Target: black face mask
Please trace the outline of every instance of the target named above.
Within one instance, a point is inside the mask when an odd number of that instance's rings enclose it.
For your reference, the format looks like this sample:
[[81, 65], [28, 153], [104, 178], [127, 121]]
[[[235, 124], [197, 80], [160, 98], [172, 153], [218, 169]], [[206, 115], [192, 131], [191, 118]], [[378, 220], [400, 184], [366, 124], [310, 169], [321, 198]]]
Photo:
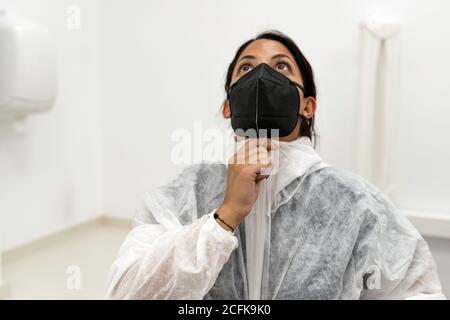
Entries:
[[[265, 63], [262, 63], [242, 77], [230, 87], [227, 97], [229, 100], [231, 111], [231, 123], [232, 127], [238, 135], [251, 136], [252, 131], [257, 137], [264, 136], [269, 137], [275, 135], [270, 131], [277, 128], [279, 137], [287, 136], [294, 130], [299, 116], [300, 106], [300, 96], [297, 88], [299, 88], [304, 92], [303, 86], [291, 80]], [[250, 129], [254, 129], [247, 132], [245, 132]]]

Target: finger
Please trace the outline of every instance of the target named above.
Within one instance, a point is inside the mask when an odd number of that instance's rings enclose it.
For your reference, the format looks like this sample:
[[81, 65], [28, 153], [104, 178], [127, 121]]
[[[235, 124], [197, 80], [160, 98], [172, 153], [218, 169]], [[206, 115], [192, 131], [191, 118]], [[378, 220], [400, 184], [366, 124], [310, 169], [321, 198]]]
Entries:
[[239, 147], [239, 148], [235, 154], [234, 153], [233, 162], [235, 164], [247, 164], [248, 162], [248, 158], [250, 147], [250, 141], [247, 139], [243, 145]]
[[268, 151], [264, 148], [257, 148], [259, 149], [252, 150], [248, 156], [246, 161], [247, 161], [248, 164], [255, 164], [259, 162], [265, 163], [269, 161], [270, 161], [270, 155]]
[[273, 139], [265, 138], [259, 138], [258, 141], [258, 146], [262, 147], [269, 151], [277, 150], [279, 147], [278, 143]]
[[251, 150], [257, 148], [263, 148], [269, 151], [278, 149], [279, 147], [278, 143], [275, 140], [267, 138], [249, 138], [246, 143], [246, 147]]
[[241, 164], [253, 164], [257, 162], [257, 160], [258, 144], [257, 139], [251, 138], [253, 139], [246, 139], [245, 144], [242, 145], [236, 153], [235, 162]]
[[255, 183], [257, 184], [262, 181], [268, 178], [270, 176], [259, 176], [256, 180], [255, 178]]
[[262, 174], [258, 174], [256, 178], [255, 177], [255, 181], [263, 180], [269, 177], [269, 175]]
[[272, 163], [270, 158], [264, 158], [263, 161], [258, 161], [255, 165], [258, 167], [259, 171], [263, 168], [267, 168], [271, 167]]
[[[255, 164], [249, 164], [246, 169], [248, 173], [252, 176], [253, 179], [256, 179], [258, 175], [268, 175], [269, 172], [270, 174], [271, 168], [271, 163], [263, 163], [259, 162]], [[264, 168], [268, 168], [269, 169], [264, 169]]]
[[259, 175], [268, 176], [271, 174], [272, 168], [272, 164], [269, 158], [268, 162], [263, 163], [263, 162], [258, 163], [259, 169], [259, 171], [257, 172]]

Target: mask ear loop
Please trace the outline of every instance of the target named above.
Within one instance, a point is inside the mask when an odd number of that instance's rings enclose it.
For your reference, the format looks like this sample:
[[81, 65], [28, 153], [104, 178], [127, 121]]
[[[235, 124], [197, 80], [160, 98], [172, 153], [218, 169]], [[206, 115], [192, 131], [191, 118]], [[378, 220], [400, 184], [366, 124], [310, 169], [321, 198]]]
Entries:
[[230, 94], [232, 87], [231, 87], [227, 90], [226, 94], [226, 98], [228, 101], [229, 111], [229, 115], [231, 119], [232, 113], [232, 111], [230, 98]]
[[[300, 84], [291, 80], [290, 82], [298, 88], [305, 94], [305, 90], [303, 85]], [[308, 121], [308, 119], [301, 114], [301, 105], [300, 103], [299, 111], [297, 119], [297, 121], [300, 117], [301, 121], [304, 119], [306, 120], [304, 121]], [[299, 94], [299, 96], [299, 101], [301, 98]]]
[[[309, 130], [310, 132], [312, 123], [312, 118], [307, 118], [301, 114], [301, 106], [300, 104], [300, 108], [299, 112], [297, 120], [298, 119], [300, 119], [300, 128], [305, 127], [307, 127]], [[305, 91], [304, 86], [298, 83], [291, 80], [291, 83], [297, 87], [305, 94]]]

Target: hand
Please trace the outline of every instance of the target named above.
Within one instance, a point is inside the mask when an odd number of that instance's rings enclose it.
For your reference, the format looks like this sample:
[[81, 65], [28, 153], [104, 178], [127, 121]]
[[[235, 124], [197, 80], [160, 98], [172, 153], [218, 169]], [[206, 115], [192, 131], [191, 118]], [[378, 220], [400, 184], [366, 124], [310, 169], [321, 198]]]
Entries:
[[248, 139], [242, 148], [231, 157], [228, 162], [227, 181], [226, 190], [223, 203], [217, 210], [219, 217], [232, 227], [235, 228], [250, 212], [259, 194], [260, 186], [259, 182], [267, 178], [271, 168], [270, 151], [279, 148], [276, 144], [269, 139]]

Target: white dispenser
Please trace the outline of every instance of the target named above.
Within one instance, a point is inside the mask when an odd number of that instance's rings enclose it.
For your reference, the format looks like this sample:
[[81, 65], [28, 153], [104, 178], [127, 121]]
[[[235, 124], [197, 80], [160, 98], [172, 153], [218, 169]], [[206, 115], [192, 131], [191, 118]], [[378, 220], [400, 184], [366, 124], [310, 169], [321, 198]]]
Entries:
[[56, 50], [49, 29], [42, 25], [36, 23], [16, 20], [9, 17], [0, 11], [0, 120], [15, 120], [22, 119], [30, 114], [48, 110], [53, 106], [56, 94]]

